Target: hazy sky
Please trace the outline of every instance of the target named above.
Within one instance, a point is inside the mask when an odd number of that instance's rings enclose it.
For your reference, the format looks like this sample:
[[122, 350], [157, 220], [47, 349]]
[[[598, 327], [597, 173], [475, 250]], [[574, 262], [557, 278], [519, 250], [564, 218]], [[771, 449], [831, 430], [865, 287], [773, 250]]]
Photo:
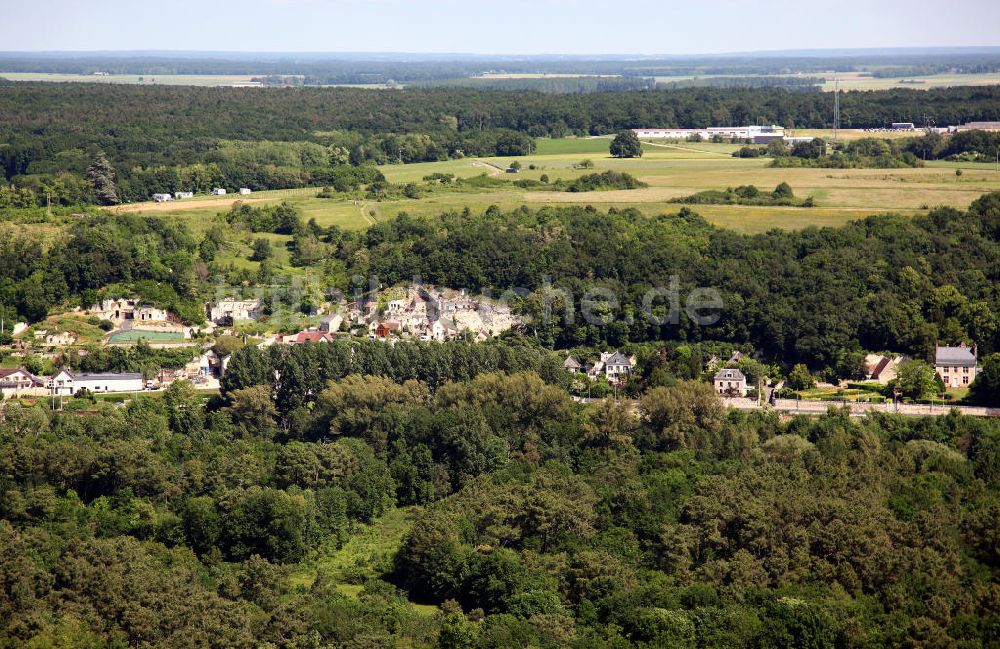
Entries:
[[829, 0], [823, 3], [812, 0], [625, 0], [596, 2], [585, 0], [0, 0], [0, 50], [117, 50], [342, 51], [449, 52], [528, 54], [547, 53], [709, 53], [784, 49], [917, 46], [1000, 45], [1000, 1], [996, 0]]

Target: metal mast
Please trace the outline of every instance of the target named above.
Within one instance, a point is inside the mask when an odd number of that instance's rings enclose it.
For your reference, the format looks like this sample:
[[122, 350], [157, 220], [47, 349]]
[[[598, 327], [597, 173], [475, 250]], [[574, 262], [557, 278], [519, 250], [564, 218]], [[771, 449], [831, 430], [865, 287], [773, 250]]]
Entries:
[[840, 128], [840, 114], [839, 91], [839, 77], [835, 81], [834, 115], [833, 118], [833, 138], [836, 143], [838, 137], [838, 132]]

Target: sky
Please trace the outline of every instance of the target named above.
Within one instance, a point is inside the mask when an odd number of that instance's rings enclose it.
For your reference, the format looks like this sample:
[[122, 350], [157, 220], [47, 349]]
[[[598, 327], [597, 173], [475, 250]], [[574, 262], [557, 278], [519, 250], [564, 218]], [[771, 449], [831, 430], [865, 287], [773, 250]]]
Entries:
[[615, 0], [335, 0], [0, 0], [0, 51], [173, 50], [284, 52], [391, 52], [505, 54], [697, 54], [772, 50], [870, 47], [1000, 46], [1000, 0], [829, 0], [823, 3], [812, 0]]

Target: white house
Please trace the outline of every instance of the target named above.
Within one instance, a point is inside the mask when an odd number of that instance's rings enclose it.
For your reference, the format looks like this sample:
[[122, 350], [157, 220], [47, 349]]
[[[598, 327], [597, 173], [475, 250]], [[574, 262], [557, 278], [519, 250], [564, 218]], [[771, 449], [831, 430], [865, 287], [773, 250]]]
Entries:
[[248, 195], [252, 193], [250, 188], [243, 187], [238, 189], [238, 191], [240, 195]]
[[179, 191], [174, 193], [175, 199], [186, 199], [193, 198], [194, 193], [189, 191], [185, 192], [186, 191]]
[[51, 395], [72, 395], [82, 389], [95, 393], [125, 392], [142, 391], [144, 386], [142, 374], [136, 373], [127, 373], [115, 374], [111, 373], [97, 374], [76, 374], [64, 369], [59, 372], [48, 381]]
[[227, 193], [225, 188], [213, 188], [211, 192], [212, 195], [224, 195]]
[[740, 370], [733, 368], [723, 368], [714, 375], [714, 386], [717, 393], [724, 395], [737, 395], [744, 398], [748, 394], [748, 389], [745, 375]]
[[936, 347], [935, 370], [942, 380], [946, 388], [967, 388], [975, 381], [977, 366], [977, 352], [976, 347], [969, 348], [963, 344], [957, 347], [941, 346]]
[[635, 358], [627, 356], [620, 352], [617, 351], [613, 352], [602, 352], [599, 359], [592, 365], [587, 368], [587, 375], [591, 378], [595, 379], [602, 375], [606, 376], [607, 380], [612, 383], [619, 383], [630, 374], [635, 365]]
[[630, 375], [635, 364], [635, 359], [627, 356], [620, 352], [616, 351], [605, 360], [605, 375], [610, 383], [619, 383]]
[[169, 193], [156, 193], [152, 195], [155, 202], [167, 202], [173, 200], [173, 196]]
[[42, 381], [23, 368], [15, 369], [0, 369], [0, 387], [7, 389], [26, 389], [43, 385]]

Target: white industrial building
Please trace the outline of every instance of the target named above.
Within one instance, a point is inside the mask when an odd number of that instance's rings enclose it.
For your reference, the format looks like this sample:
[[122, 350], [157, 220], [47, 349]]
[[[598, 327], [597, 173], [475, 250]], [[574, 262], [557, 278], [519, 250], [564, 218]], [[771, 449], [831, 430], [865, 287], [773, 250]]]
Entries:
[[142, 391], [144, 387], [142, 374], [132, 373], [75, 374], [67, 370], [61, 370], [50, 379], [48, 385], [51, 394], [55, 396], [64, 395], [70, 396], [75, 394], [80, 390], [85, 389], [93, 393], [126, 392]]
[[784, 128], [776, 125], [764, 126], [751, 125], [742, 127], [713, 127], [689, 129], [685, 128], [674, 128], [658, 129], [654, 128], [632, 129], [639, 138], [660, 139], [672, 139], [685, 140], [697, 135], [706, 140], [716, 137], [731, 138], [747, 140], [752, 140], [758, 137], [773, 138], [784, 136]]

